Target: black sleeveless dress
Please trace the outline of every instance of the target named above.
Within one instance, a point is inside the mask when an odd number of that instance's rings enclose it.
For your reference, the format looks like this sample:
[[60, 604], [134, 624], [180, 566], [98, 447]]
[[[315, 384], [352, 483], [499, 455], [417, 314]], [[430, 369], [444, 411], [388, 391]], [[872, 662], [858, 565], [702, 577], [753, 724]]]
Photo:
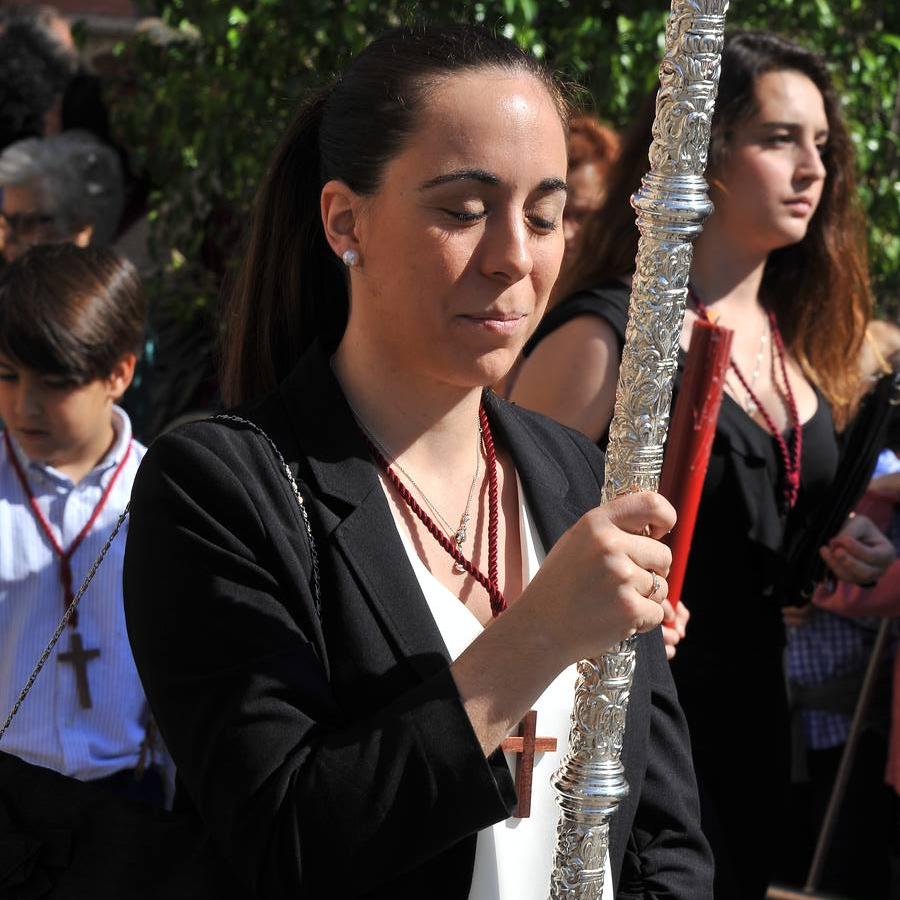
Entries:
[[[780, 841], [790, 837], [781, 833], [790, 772], [790, 732], [782, 662], [785, 636], [780, 607], [797, 602], [782, 589], [788, 575], [785, 549], [798, 530], [808, 526], [819, 501], [834, 477], [839, 459], [838, 442], [827, 400], [817, 391], [817, 411], [804, 425], [800, 492], [796, 506], [786, 516], [780, 509], [782, 465], [776, 441], [727, 394], [723, 399], [702, 496], [682, 596], [692, 616], [671, 666], [689, 725], [703, 811], [703, 826], [716, 857], [716, 900], [760, 900], [766, 893]], [[566, 298], [548, 313], [523, 351], [526, 357], [543, 338], [569, 320], [582, 315], [599, 316], [611, 326], [623, 347], [629, 289], [616, 280]], [[684, 359], [683, 353], [675, 388], [676, 395]]]

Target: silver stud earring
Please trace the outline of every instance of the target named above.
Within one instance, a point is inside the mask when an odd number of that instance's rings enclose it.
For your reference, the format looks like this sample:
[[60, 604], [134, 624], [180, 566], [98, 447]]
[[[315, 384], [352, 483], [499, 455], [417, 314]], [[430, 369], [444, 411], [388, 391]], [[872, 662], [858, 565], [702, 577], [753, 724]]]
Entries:
[[349, 268], [358, 265], [360, 257], [357, 250], [350, 248], [343, 252], [342, 257], [341, 257], [344, 264]]

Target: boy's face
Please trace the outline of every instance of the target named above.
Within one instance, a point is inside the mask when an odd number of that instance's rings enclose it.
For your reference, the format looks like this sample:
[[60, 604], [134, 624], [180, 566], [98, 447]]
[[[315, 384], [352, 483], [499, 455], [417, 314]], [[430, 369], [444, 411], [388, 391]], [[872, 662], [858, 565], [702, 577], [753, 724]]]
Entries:
[[0, 417], [30, 460], [46, 463], [70, 475], [77, 475], [76, 482], [100, 461], [109, 448], [114, 438], [111, 410], [112, 405], [124, 392], [133, 377], [135, 357], [130, 353], [120, 360], [108, 378], [94, 380], [82, 385], [75, 385], [56, 376], [37, 372], [0, 355]]

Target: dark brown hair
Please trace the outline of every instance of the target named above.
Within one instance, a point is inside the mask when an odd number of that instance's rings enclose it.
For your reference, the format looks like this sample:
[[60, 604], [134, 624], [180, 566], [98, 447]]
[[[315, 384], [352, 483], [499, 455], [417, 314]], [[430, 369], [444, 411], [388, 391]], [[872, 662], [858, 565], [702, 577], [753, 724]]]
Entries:
[[602, 174], [616, 161], [620, 147], [620, 140], [618, 135], [613, 129], [599, 121], [594, 115], [579, 113], [569, 119], [568, 154], [568, 164], [570, 169], [586, 164], [594, 164]]
[[555, 298], [563, 298], [575, 292], [611, 279], [629, 275], [634, 269], [638, 236], [630, 199], [640, 186], [642, 177], [649, 169], [649, 150], [652, 140], [652, 127], [655, 109], [655, 91], [643, 101], [630, 127], [625, 132], [617, 161], [607, 177], [605, 198], [601, 206], [586, 219], [579, 234], [574, 258], [570, 260], [553, 292]]
[[70, 244], [49, 244], [34, 246], [0, 273], [0, 354], [19, 364], [44, 374], [59, 376], [76, 384], [84, 384], [110, 375], [118, 361], [126, 354], [140, 355], [144, 333], [146, 310], [145, 296], [137, 272], [132, 264], [109, 249], [95, 246], [80, 248]]
[[[817, 86], [823, 97], [830, 133], [824, 162], [827, 173], [820, 203], [803, 241], [769, 253], [761, 288], [761, 300], [774, 311], [789, 348], [811, 380], [818, 385], [831, 403], [838, 426], [843, 426], [851, 415], [859, 378], [856, 363], [872, 308], [863, 224], [856, 197], [854, 152], [840, 109], [840, 103], [823, 60], [818, 55], [780, 36], [761, 32], [737, 32], [726, 39], [709, 152], [708, 180], [714, 178], [726, 162], [734, 128], [754, 114], [756, 107], [755, 87], [757, 78], [767, 72], [789, 70], [801, 72]], [[607, 198], [603, 206], [583, 225], [579, 255], [567, 272], [560, 297], [633, 271], [638, 239], [634, 215], [628, 201], [648, 168], [647, 153], [655, 103], [647, 101], [624, 143], [619, 164], [610, 175]]]
[[444, 77], [485, 68], [528, 73], [542, 82], [557, 105], [563, 122], [568, 118], [568, 108], [558, 84], [544, 67], [512, 42], [478, 27], [422, 25], [393, 29], [374, 41], [354, 59], [345, 72], [313, 96], [300, 110], [277, 149], [257, 198], [246, 254], [227, 308], [222, 357], [222, 391], [227, 403], [244, 403], [272, 389], [290, 370], [304, 349], [317, 338], [330, 350], [340, 342], [348, 317], [348, 287], [344, 269], [327, 243], [320, 215], [320, 190], [329, 179], [340, 179], [359, 195], [373, 195], [378, 189], [385, 165], [399, 153], [422, 120], [422, 110], [430, 90]]

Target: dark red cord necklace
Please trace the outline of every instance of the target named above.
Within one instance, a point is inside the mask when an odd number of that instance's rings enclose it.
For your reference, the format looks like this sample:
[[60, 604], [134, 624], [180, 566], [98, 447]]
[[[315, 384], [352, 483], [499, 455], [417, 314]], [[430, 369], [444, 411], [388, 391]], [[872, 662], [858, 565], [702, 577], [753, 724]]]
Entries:
[[[796, 503], [800, 486], [802, 447], [802, 429], [797, 406], [786, 368], [786, 353], [782, 336], [773, 312], [767, 312], [776, 353], [785, 386], [789, 418], [792, 429], [792, 442], [790, 448], [768, 412], [742, 373], [732, 357], [729, 364], [746, 392], [758, 409], [777, 444], [781, 458], [784, 471], [783, 500], [783, 509], [788, 512]], [[688, 293], [701, 318], [710, 322], [708, 311], [693, 289], [689, 288]]]
[[[64, 549], [56, 537], [49, 522], [40, 508], [24, 472], [14, 451], [7, 430], [3, 434], [8, 456], [35, 517], [60, 562], [60, 578], [63, 588], [65, 608], [67, 611], [74, 599], [73, 578], [71, 560], [75, 552], [90, 531], [106, 505], [112, 490], [131, 453], [132, 445], [130, 441], [122, 458], [115, 469], [86, 523], [67, 549]], [[77, 627], [77, 609], [68, 621], [71, 628]]]
[[508, 607], [499, 586], [498, 575], [498, 540], [499, 504], [496, 452], [486, 412], [482, 404], [479, 414], [485, 450], [488, 479], [489, 512], [488, 517], [488, 576], [484, 575], [472, 562], [465, 558], [451, 539], [445, 535], [419, 504], [397, 475], [393, 468], [371, 439], [365, 435], [371, 455], [400, 496], [445, 551], [469, 574], [477, 580], [489, 594], [492, 614], [495, 618]]

